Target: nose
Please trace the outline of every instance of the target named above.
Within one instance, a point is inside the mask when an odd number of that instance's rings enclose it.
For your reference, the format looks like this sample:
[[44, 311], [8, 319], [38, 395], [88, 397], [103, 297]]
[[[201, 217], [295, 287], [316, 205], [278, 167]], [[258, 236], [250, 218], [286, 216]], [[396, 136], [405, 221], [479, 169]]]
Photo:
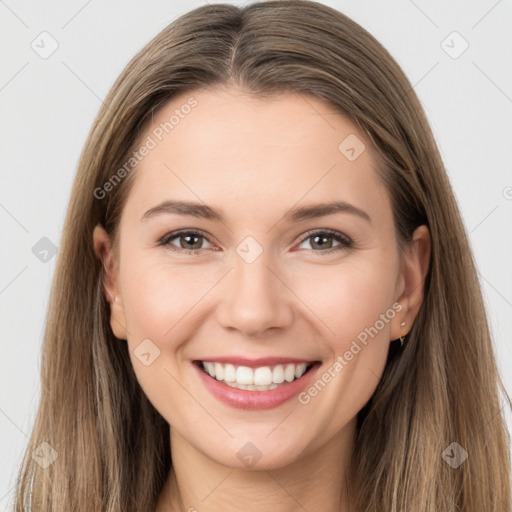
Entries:
[[255, 261], [249, 264], [236, 254], [234, 258], [234, 267], [227, 277], [223, 285], [220, 302], [217, 309], [217, 322], [227, 330], [235, 330], [247, 336], [256, 337], [261, 337], [268, 331], [289, 326], [293, 319], [293, 294], [287, 286], [286, 278], [271, 267], [264, 253]]

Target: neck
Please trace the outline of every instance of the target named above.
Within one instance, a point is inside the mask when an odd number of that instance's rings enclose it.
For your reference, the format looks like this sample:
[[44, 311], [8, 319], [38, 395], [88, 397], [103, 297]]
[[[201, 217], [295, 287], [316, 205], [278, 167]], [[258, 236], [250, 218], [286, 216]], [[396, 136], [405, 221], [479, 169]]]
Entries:
[[193, 447], [181, 436], [171, 429], [171, 449], [173, 464], [159, 499], [156, 512], [211, 512], [220, 510], [227, 512], [272, 510], [274, 512], [295, 512], [300, 509], [310, 512], [330, 511], [349, 512], [347, 490], [345, 484], [354, 442], [355, 420], [344, 428], [339, 434], [313, 453], [305, 455], [278, 469], [246, 470], [231, 468], [217, 463]]

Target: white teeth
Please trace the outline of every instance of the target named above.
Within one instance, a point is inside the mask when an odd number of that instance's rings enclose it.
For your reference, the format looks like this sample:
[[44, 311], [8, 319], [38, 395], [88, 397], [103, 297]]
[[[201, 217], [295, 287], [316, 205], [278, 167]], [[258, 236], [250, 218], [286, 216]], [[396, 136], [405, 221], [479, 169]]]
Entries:
[[232, 364], [225, 364], [217, 362], [203, 362], [202, 365], [204, 369], [210, 376], [231, 386], [240, 389], [246, 389], [254, 391], [265, 391], [270, 389], [274, 389], [285, 382], [291, 382], [303, 376], [306, 371], [307, 367], [306, 363], [278, 365], [274, 367], [266, 366], [259, 367], [254, 369], [246, 366], [236, 366]]
[[236, 369], [234, 365], [230, 364], [226, 364], [224, 368], [224, 380], [227, 382], [235, 382], [236, 380]]
[[209, 374], [211, 377], [215, 377], [215, 364], [211, 362], [206, 362], [204, 363], [205, 369]]
[[299, 363], [301, 364], [297, 364], [295, 370], [295, 378], [299, 378], [305, 373], [307, 366], [307, 364], [305, 363]]
[[292, 382], [295, 378], [295, 365], [291, 364], [290, 364], [286, 366], [284, 373], [284, 377], [287, 382]]
[[220, 363], [215, 363], [215, 378], [218, 380], [223, 380], [224, 378], [224, 369], [222, 364]]
[[251, 385], [255, 382], [253, 380], [254, 376], [254, 373], [251, 367], [239, 366], [236, 371], [236, 381], [238, 384]]
[[284, 381], [284, 369], [282, 365], [278, 365], [274, 368], [272, 376], [272, 381], [277, 384], [283, 383]]
[[261, 367], [255, 369], [254, 374], [254, 384], [259, 385], [264, 385], [268, 386], [268, 385], [272, 384], [272, 378], [273, 374], [270, 367]]
[[271, 390], [276, 388], [280, 386], [274, 383], [268, 386], [264, 386], [248, 385], [239, 384], [231, 382], [225, 382], [228, 386], [239, 389], [247, 390], [251, 390], [264, 391]]

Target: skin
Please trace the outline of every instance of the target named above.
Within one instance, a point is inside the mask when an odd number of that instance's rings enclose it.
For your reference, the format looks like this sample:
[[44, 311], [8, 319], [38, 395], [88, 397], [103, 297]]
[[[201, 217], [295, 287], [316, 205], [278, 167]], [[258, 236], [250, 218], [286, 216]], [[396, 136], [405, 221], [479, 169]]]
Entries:
[[[395, 235], [390, 199], [375, 170], [377, 160], [368, 141], [352, 122], [317, 99], [289, 93], [261, 100], [231, 86], [193, 93], [198, 105], [138, 164], [134, 183], [120, 218], [119, 243], [115, 248], [100, 225], [94, 230], [94, 247], [106, 270], [105, 293], [111, 305], [111, 327], [120, 343], [127, 343], [136, 377], [151, 402], [171, 426], [172, 469], [158, 501], [157, 512], [239, 510], [307, 511], [348, 510], [343, 484], [354, 441], [357, 414], [372, 395], [383, 372], [390, 341], [408, 333], [423, 301], [423, 286], [430, 256], [429, 232], [425, 226], [418, 227], [409, 246], [400, 254]], [[237, 410], [218, 401], [203, 385], [191, 361], [217, 356], [269, 357], [283, 356], [322, 361], [317, 376], [321, 376], [361, 333], [398, 302], [403, 307], [307, 405], [294, 398], [273, 409], [262, 411]], [[140, 221], [144, 213], [167, 199], [198, 201], [222, 210], [227, 222], [166, 213]], [[294, 222], [282, 220], [291, 208], [341, 199], [367, 212], [372, 222], [347, 212]], [[157, 113], [141, 140], [172, 115], [192, 94], [174, 98]], [[355, 134], [367, 147], [355, 161], [349, 161], [337, 146], [350, 134]], [[235, 251], [246, 236], [252, 236], [264, 251], [250, 264]], [[335, 229], [354, 240], [349, 248], [329, 236], [320, 247], [314, 234], [301, 238], [310, 230]], [[134, 354], [134, 349], [147, 338], [161, 351], [158, 357], [147, 367]], [[245, 468], [236, 454], [250, 440], [263, 456], [252, 468]], [[164, 235], [183, 229], [201, 229], [208, 238], [171, 238], [167, 247], [157, 243]], [[169, 244], [176, 248], [199, 248], [199, 256], [170, 251]], [[328, 254], [320, 254], [330, 248], [340, 249]]]

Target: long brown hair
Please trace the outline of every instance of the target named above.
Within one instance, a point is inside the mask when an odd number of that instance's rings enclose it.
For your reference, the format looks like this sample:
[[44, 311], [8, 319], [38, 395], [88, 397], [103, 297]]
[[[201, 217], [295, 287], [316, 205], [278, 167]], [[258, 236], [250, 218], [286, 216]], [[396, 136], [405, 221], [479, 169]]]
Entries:
[[[360, 413], [350, 481], [354, 511], [379, 512], [502, 512], [511, 508], [509, 438], [500, 408], [500, 391], [507, 395], [498, 373], [476, 268], [459, 210], [426, 116], [408, 79], [388, 52], [363, 28], [338, 11], [309, 0], [258, 2], [241, 8], [218, 3], [197, 8], [169, 25], [131, 60], [113, 86], [95, 120], [80, 158], [65, 222], [50, 300], [41, 362], [41, 397], [36, 420], [18, 479], [15, 510], [59, 511], [152, 511], [171, 466], [168, 425], [146, 398], [132, 369], [126, 343], [115, 338], [109, 325], [110, 311], [103, 290], [103, 267], [93, 251], [92, 231], [100, 222], [114, 240], [121, 212], [136, 170], [131, 171], [101, 198], [97, 192], [127, 162], [152, 114], [174, 96], [215, 85], [234, 83], [259, 96], [290, 92], [317, 97], [351, 119], [371, 140], [380, 159], [379, 171], [391, 198], [398, 242], [404, 246], [417, 226], [428, 225], [431, 238], [431, 262], [425, 285], [424, 301], [402, 351], [390, 352], [384, 374], [371, 400]], [[468, 452], [468, 458], [456, 469], [446, 462], [442, 452], [453, 458], [455, 442]]]

